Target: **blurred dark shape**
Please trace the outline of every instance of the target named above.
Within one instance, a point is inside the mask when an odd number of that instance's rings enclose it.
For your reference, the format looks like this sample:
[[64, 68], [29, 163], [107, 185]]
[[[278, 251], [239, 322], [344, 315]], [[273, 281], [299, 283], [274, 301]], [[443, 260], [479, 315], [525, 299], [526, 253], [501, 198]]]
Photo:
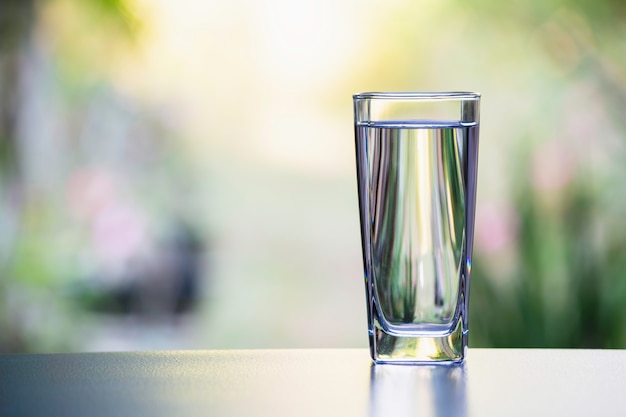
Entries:
[[1, 238], [0, 245], [0, 351], [13, 352], [23, 351], [27, 344], [22, 334], [21, 327], [10, 318], [11, 312], [2, 307], [9, 291], [7, 267], [13, 254], [14, 244], [19, 232], [19, 223], [23, 202], [23, 187], [19, 163], [17, 130], [18, 126], [18, 110], [20, 106], [20, 74], [22, 70], [21, 49], [28, 40], [34, 23], [34, 0], [1, 0], [0, 5], [0, 234]]
[[[185, 222], [177, 220], [170, 225], [170, 231], [155, 248], [151, 256], [134, 259], [123, 275], [122, 279], [116, 279], [114, 284], [105, 286], [96, 283], [106, 281], [106, 277], [92, 276], [87, 282], [73, 291], [74, 297], [83, 308], [99, 313], [127, 315], [135, 315], [157, 319], [164, 316], [174, 316], [193, 312], [199, 306], [202, 290], [207, 283], [201, 281], [205, 276], [205, 245], [199, 235]], [[100, 274], [107, 274], [105, 270]]]
[[25, 36], [29, 32], [34, 20], [34, 12], [35, 0], [3, 0], [0, 3], [0, 47], [4, 52], [13, 51], [19, 47]]
[[183, 313], [191, 310], [196, 306], [201, 288], [199, 287], [201, 256], [204, 252], [204, 246], [198, 235], [185, 223], [179, 222], [174, 229], [174, 234], [170, 242], [172, 253], [174, 256], [175, 269], [178, 273], [179, 278], [177, 287], [174, 289], [177, 296], [175, 299], [174, 310], [177, 313]]

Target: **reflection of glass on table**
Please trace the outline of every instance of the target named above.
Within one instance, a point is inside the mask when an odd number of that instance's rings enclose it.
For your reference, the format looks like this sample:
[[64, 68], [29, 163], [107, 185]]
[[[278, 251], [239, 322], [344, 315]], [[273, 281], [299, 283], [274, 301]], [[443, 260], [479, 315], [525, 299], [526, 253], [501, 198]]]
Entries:
[[372, 364], [370, 380], [370, 410], [369, 417], [390, 416], [398, 417], [407, 416], [436, 417], [446, 417], [450, 416], [463, 417], [467, 415], [466, 385], [466, 373], [464, 364], [445, 366], [383, 366]]

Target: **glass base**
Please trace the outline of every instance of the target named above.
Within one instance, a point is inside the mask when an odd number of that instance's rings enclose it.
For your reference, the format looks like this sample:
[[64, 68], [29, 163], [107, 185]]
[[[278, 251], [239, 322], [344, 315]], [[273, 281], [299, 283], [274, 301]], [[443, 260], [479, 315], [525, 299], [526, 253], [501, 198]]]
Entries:
[[370, 333], [370, 350], [372, 359], [375, 363], [412, 364], [450, 364], [463, 362], [467, 345], [468, 331], [463, 328], [463, 320], [460, 318], [454, 331], [448, 335], [439, 337], [411, 337], [397, 336], [386, 333], [375, 319], [374, 328]]

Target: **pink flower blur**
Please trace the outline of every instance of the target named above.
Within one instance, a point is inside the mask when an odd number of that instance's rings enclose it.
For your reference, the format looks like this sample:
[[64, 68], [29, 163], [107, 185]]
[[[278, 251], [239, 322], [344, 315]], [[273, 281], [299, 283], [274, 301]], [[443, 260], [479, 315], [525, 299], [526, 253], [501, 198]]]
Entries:
[[517, 238], [519, 221], [516, 213], [509, 205], [494, 203], [482, 204], [477, 207], [475, 236], [474, 236], [476, 248], [482, 252], [487, 253], [492, 253], [501, 251], [512, 246]]
[[573, 180], [575, 168], [572, 159], [565, 145], [557, 141], [551, 141], [538, 147], [534, 150], [532, 162], [532, 183], [535, 189], [546, 192], [559, 190], [567, 186]]

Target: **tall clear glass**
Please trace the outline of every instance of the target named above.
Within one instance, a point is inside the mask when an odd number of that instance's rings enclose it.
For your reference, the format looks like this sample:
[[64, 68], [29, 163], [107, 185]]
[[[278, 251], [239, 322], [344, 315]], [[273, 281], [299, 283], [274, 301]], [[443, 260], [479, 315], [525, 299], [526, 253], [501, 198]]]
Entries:
[[440, 93], [361, 93], [353, 96], [354, 108], [358, 189], [371, 357], [377, 363], [439, 363], [462, 362], [467, 348], [469, 288], [474, 225], [479, 135], [479, 114], [480, 94], [467, 92], [444, 92]]

